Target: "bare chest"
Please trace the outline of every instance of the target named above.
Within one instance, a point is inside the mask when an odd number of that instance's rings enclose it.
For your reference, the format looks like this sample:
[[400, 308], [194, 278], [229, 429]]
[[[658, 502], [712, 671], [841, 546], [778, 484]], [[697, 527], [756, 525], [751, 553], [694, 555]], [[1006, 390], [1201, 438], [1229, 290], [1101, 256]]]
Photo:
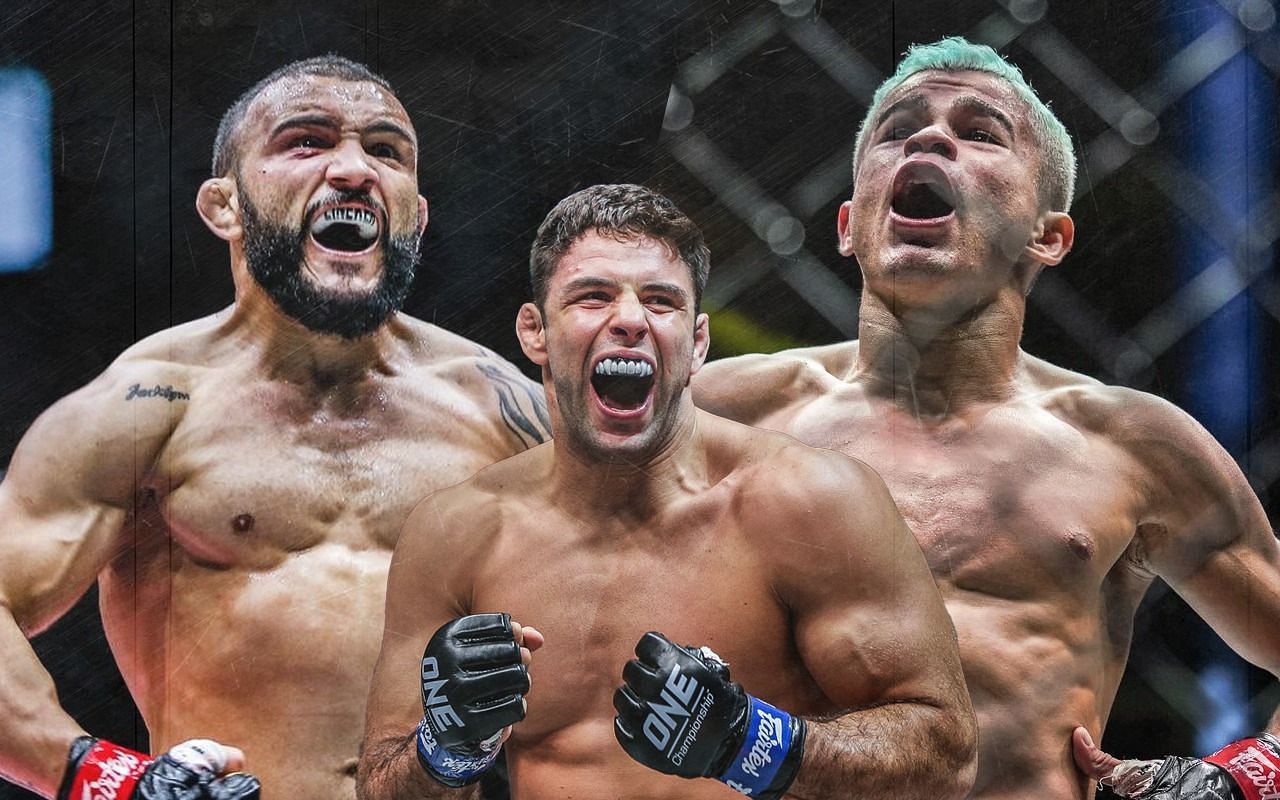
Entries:
[[915, 534], [940, 584], [1014, 600], [1040, 598], [1061, 592], [1096, 597], [1099, 586], [1134, 538], [1137, 498], [1123, 458], [1105, 439], [1088, 434], [1037, 408], [998, 410], [951, 427], [930, 427], [899, 415], [863, 413], [837, 416], [820, 407], [785, 421], [781, 429], [812, 445], [836, 449], [870, 464], [884, 479], [903, 516]]
[[605, 542], [582, 536], [575, 523], [552, 516], [538, 520], [538, 530], [521, 531], [516, 538], [525, 542], [522, 557], [501, 547], [478, 579], [475, 594], [476, 610], [503, 610], [545, 634], [546, 644], [534, 655], [528, 717], [517, 732], [528, 745], [574, 728], [611, 737], [612, 696], [642, 634], [657, 630], [675, 642], [694, 647], [708, 645], [730, 663], [733, 676], [764, 697], [806, 708], [816, 706], [816, 688], [794, 652], [788, 619], [773, 593], [759, 555], [743, 545], [734, 531], [722, 528], [665, 530], [670, 541], [657, 545], [645, 532], [635, 533], [647, 543]]
[[354, 548], [392, 549], [408, 511], [425, 496], [461, 481], [504, 455], [488, 420], [467, 417], [447, 402], [408, 403], [389, 400], [342, 413], [326, 408], [299, 409], [248, 392], [214, 399], [195, 398], [164, 452], [155, 479], [139, 502], [154, 504], [169, 532], [198, 562], [268, 566], [282, 555], [329, 543]]

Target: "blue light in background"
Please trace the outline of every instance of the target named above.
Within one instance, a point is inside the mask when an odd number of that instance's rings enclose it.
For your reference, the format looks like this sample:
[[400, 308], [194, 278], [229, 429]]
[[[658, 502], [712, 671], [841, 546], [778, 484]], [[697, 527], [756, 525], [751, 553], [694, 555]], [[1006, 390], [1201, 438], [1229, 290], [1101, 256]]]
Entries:
[[4, 176], [6, 194], [3, 211], [0, 215], [0, 272], [22, 271], [40, 266], [51, 251], [53, 239], [53, 210], [51, 144], [51, 97], [47, 83], [37, 71], [22, 67], [0, 69], [0, 176]]
[[[1212, 264], [1228, 258], [1242, 277], [1251, 274], [1251, 264], [1238, 261], [1254, 257], [1245, 246], [1251, 215], [1274, 190], [1272, 144], [1275, 138], [1266, 128], [1275, 99], [1274, 83], [1246, 49], [1235, 55], [1182, 101], [1189, 122], [1177, 150], [1204, 187], [1223, 218], [1238, 224], [1228, 233], [1232, 241], [1221, 242], [1193, 223], [1181, 225], [1178, 273], [1183, 284]], [[1250, 448], [1250, 412], [1263, 387], [1260, 319], [1247, 289], [1220, 308], [1191, 334], [1181, 402], [1238, 461]], [[1199, 685], [1209, 707], [1196, 736], [1198, 752], [1210, 752], [1249, 732], [1249, 692], [1245, 669], [1216, 636], [1203, 643]], [[1194, 12], [1169, 15], [1187, 42], [1221, 23], [1236, 24], [1235, 18], [1216, 2], [1193, 3]]]

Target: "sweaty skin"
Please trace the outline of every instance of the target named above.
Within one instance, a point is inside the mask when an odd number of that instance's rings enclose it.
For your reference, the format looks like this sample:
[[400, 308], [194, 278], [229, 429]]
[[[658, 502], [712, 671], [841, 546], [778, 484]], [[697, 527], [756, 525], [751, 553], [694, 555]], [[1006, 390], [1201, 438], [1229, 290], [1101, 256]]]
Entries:
[[[969, 786], [974, 728], [945, 611], [919, 551], [878, 477], [863, 464], [694, 410], [687, 388], [691, 311], [688, 288], [669, 294], [687, 272], [656, 244], [620, 243], [589, 233], [572, 246], [553, 276], [542, 349], [525, 346], [536, 360], [546, 355], [556, 363], [547, 393], [556, 438], [430, 498], [413, 513], [398, 544], [389, 582], [386, 631], [373, 686], [361, 775], [362, 799], [475, 797], [474, 789], [448, 790], [426, 777], [415, 760], [411, 732], [422, 715], [418, 675], [423, 646], [440, 625], [460, 615], [501, 610], [541, 633], [531, 660], [527, 718], [514, 725], [506, 746], [513, 796], [519, 800], [740, 798], [718, 780], [669, 777], [633, 761], [614, 740], [612, 695], [640, 637], [651, 629], [689, 646], [707, 645], [731, 664], [732, 675], [749, 693], [811, 720], [803, 765], [787, 797], [811, 800], [852, 796], [961, 797]], [[660, 376], [654, 397], [675, 386], [671, 428], [611, 417], [586, 381], [565, 376], [619, 350], [651, 360]], [[570, 433], [562, 408], [585, 408], [592, 428]], [[705, 352], [705, 317], [699, 317], [695, 366]], [[667, 434], [641, 450], [635, 438], [655, 429]]]
[[[925, 72], [888, 96], [885, 106], [909, 94], [920, 99], [876, 129], [840, 221], [841, 251], [858, 257], [865, 279], [859, 341], [710, 363], [695, 379], [695, 399], [702, 408], [864, 460], [882, 476], [928, 559], [957, 630], [966, 679], [979, 720], [979, 771], [972, 796], [992, 800], [1091, 797], [1094, 785], [1071, 762], [1072, 729], [1085, 725], [1099, 742], [1128, 654], [1135, 610], [1154, 577], [1162, 577], [1242, 655], [1274, 673], [1280, 670], [1280, 552], [1260, 505], [1234, 462], [1193, 419], [1161, 399], [1127, 388], [1109, 387], [1031, 356], [1019, 349], [1026, 293], [1039, 268], [1056, 264], [1070, 247], [1070, 221], [1037, 207], [1032, 139], [1011, 90], [987, 74]], [[907, 162], [930, 162], [920, 172], [945, 176], [956, 196], [955, 218], [934, 226], [904, 224], [891, 212], [892, 179]], [[975, 98], [1018, 121], [1011, 131], [989, 118]], [[997, 143], [973, 131], [996, 132]]]
[[[420, 498], [543, 439], [547, 430], [541, 390], [496, 354], [427, 323], [396, 313], [371, 335], [352, 341], [314, 334], [280, 312], [247, 273], [241, 242], [236, 181], [216, 178], [203, 188], [199, 208], [212, 229], [229, 242], [238, 300], [224, 312], [162, 332], [132, 347], [95, 381], [56, 404], [36, 421], [16, 451], [0, 492], [0, 772], [50, 797], [63, 774], [68, 744], [84, 731], [58, 707], [52, 682], [27, 645], [98, 579], [104, 627], [121, 671], [144, 717], [156, 754], [191, 737], [212, 738], [241, 749], [268, 797], [351, 799], [368, 683], [377, 654], [390, 556], [404, 520]], [[242, 169], [259, 207], [297, 224], [309, 198], [337, 189], [364, 189], [385, 211], [392, 231], [425, 226], [425, 203], [419, 210], [410, 123], [396, 100], [367, 84], [312, 78], [280, 85], [255, 106], [246, 124]], [[378, 251], [354, 256], [322, 252], [308, 239], [307, 269], [316, 282], [358, 290], [378, 278]], [[306, 137], [284, 141], [269, 135], [283, 116], [308, 115]], [[411, 138], [384, 130], [391, 121]], [[401, 155], [389, 157], [388, 136]]]

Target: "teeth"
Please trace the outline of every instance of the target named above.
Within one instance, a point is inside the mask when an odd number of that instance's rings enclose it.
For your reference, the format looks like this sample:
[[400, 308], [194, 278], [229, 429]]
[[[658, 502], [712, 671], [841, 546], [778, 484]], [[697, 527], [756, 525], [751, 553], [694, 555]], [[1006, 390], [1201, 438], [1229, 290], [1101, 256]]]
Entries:
[[334, 224], [343, 223], [355, 225], [361, 237], [365, 239], [374, 239], [377, 235], [377, 219], [375, 214], [366, 208], [345, 207], [328, 208], [313, 225], [311, 231], [318, 235]]
[[644, 361], [616, 358], [606, 358], [597, 364], [594, 370], [596, 374], [609, 376], [620, 375], [643, 377], [651, 376], [654, 371], [652, 365]]

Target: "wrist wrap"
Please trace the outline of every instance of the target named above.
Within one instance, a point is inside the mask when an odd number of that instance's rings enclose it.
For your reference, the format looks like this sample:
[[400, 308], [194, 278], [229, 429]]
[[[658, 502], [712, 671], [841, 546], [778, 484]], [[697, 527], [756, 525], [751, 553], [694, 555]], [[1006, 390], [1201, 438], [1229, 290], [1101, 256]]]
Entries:
[[69, 766], [57, 796], [61, 800], [126, 800], [131, 797], [144, 772], [154, 761], [149, 756], [113, 744], [109, 742], [88, 737], [81, 737], [73, 743], [69, 755]]
[[488, 751], [479, 748], [477, 753], [464, 753], [451, 751], [439, 745], [425, 718], [418, 725], [416, 737], [416, 750], [419, 762], [425, 771], [441, 784], [453, 788], [464, 786], [477, 781], [496, 759], [500, 751], [500, 745]]
[[794, 779], [802, 757], [805, 729], [805, 723], [753, 696], [748, 695], [749, 704], [747, 725], [742, 744], [719, 779], [743, 795], [759, 798], [780, 798]]
[[1230, 744], [1203, 759], [1225, 770], [1236, 783], [1244, 800], [1263, 800], [1280, 796], [1280, 741], [1268, 734], [1241, 740]]

